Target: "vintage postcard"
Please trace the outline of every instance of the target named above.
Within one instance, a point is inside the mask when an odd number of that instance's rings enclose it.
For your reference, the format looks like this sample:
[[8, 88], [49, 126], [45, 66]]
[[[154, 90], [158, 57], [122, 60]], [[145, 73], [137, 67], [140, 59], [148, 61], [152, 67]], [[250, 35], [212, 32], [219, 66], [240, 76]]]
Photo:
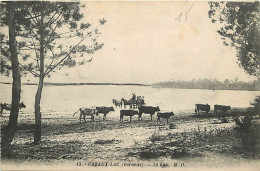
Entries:
[[260, 164], [260, 52], [259, 1], [106, 1], [1, 1], [0, 26], [1, 47], [0, 56], [0, 89], [1, 163], [0, 170], [148, 170], [259, 170]]

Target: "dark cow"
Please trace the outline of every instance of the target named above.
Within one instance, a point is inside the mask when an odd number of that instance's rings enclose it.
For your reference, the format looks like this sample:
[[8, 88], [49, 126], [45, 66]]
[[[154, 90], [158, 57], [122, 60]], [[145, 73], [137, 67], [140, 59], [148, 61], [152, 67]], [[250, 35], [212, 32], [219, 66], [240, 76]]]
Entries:
[[119, 107], [117, 106], [122, 107], [122, 101], [119, 101], [115, 99], [112, 99], [112, 101], [115, 106], [115, 107]]
[[140, 107], [139, 108], [139, 121], [141, 119], [142, 121], [142, 115], [143, 113], [148, 114], [150, 114], [151, 116], [151, 121], [152, 119], [152, 115], [155, 114], [155, 112], [161, 111], [160, 110], [158, 106], [157, 107], [151, 106], [142, 106]]
[[[9, 110], [10, 112], [11, 108], [11, 104], [4, 103], [0, 103], [0, 108], [1, 106], [0, 111], [0, 115], [3, 116], [3, 110], [6, 109], [4, 110]], [[19, 104], [19, 108], [21, 111], [22, 108], [26, 108], [25, 104], [22, 102]]]
[[168, 123], [168, 119], [175, 114], [172, 112], [157, 112], [157, 125], [159, 120], [160, 122], [160, 118], [166, 118], [167, 120], [167, 125]]
[[100, 113], [104, 114], [103, 118], [103, 122], [106, 118], [106, 116], [110, 111], [114, 111], [114, 108], [112, 107], [108, 107], [103, 106], [99, 107], [96, 107], [96, 111], [97, 109], [96, 114], [97, 115]]
[[207, 114], [210, 110], [210, 105], [206, 104], [195, 104], [195, 112], [197, 115], [197, 111], [199, 115], [201, 113], [198, 111], [205, 111]]
[[79, 119], [81, 124], [81, 119], [83, 116], [84, 121], [86, 122], [85, 116], [86, 117], [87, 116], [91, 116], [91, 121], [94, 121], [94, 116], [96, 113], [96, 109], [94, 108], [82, 108], [84, 107], [81, 108], [76, 112], [72, 115], [74, 116], [79, 110], [80, 114], [80, 115]]
[[223, 112], [224, 113], [232, 108], [230, 107], [232, 106], [218, 105], [214, 105], [214, 112], [216, 115], [218, 110]]
[[137, 115], [140, 113], [136, 110], [130, 110], [132, 109], [128, 110], [120, 110], [120, 122], [123, 122], [123, 117], [126, 116], [130, 116], [130, 123], [131, 121], [132, 116]]

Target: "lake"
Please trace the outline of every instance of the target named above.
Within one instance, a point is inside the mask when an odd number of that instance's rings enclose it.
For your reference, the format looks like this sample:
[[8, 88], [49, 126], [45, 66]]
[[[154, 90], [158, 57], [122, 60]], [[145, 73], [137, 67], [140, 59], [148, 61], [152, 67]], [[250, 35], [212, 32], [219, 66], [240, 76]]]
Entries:
[[[230, 105], [232, 107], [250, 107], [250, 101], [254, 100], [256, 95], [260, 95], [260, 91], [248, 91], [226, 90], [185, 89], [157, 88], [146, 86], [129, 86], [107, 85], [82, 85], [78, 86], [45, 86], [43, 89], [42, 99], [41, 104], [42, 118], [54, 118], [61, 117], [71, 118], [74, 112], [76, 112], [80, 107], [101, 106], [112, 106], [112, 99], [119, 99], [123, 98], [130, 99], [133, 92], [137, 95], [143, 95], [147, 105], [152, 105], [159, 106], [161, 110], [173, 111], [177, 115], [182, 111], [194, 113], [194, 107], [196, 103], [207, 103], [211, 105], [211, 111], [213, 108], [214, 104]], [[35, 85], [22, 85], [21, 101], [25, 103], [27, 107], [21, 111], [21, 114], [26, 115], [34, 115], [34, 98], [37, 88]], [[0, 84], [1, 94], [0, 101], [10, 103], [11, 101], [11, 85], [5, 84]], [[116, 111], [108, 115], [108, 117], [119, 117], [119, 108]], [[3, 113], [6, 117], [7, 112]]]

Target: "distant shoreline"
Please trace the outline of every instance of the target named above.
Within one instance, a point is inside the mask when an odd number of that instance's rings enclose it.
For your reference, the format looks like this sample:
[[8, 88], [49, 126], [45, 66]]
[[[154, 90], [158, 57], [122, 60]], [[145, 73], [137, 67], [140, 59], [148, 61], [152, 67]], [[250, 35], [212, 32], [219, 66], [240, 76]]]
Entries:
[[257, 80], [250, 82], [234, 81], [226, 79], [226, 80], [222, 82], [217, 80], [205, 79], [202, 80], [198, 79], [200, 80], [184, 81], [176, 81], [160, 82], [152, 84], [152, 86], [160, 88], [168, 88], [187, 89], [198, 89], [217, 90], [231, 90], [250, 91], [260, 91], [260, 83], [259, 79], [257, 82]]
[[[126, 86], [132, 85], [137, 86], [151, 86], [147, 84], [130, 83], [53, 83], [47, 82], [43, 84], [46, 86], [69, 86], [73, 85], [74, 86], [89, 85], [111, 85]], [[20, 83], [23, 85], [39, 85], [36, 83]], [[2, 84], [11, 84], [13, 83], [7, 82], [0, 82]]]
[[150, 85], [151, 87], [161, 89], [161, 88], [176, 89], [181, 89], [196, 90], [210, 90], [214, 91], [217, 90], [215, 91], [220, 90], [224, 90], [222, 91], [226, 90], [241, 91], [260, 91], [260, 90], [256, 90], [242, 89], [216, 89], [202, 88], [189, 88], [177, 87], [179, 88], [175, 87], [171, 87], [161, 86]]
[[[95, 85], [99, 86], [99, 85], [103, 86], [101, 85], [124, 86], [143, 86], [155, 88], [163, 88], [180, 89], [186, 89], [203, 90], [229, 90], [246, 91], [260, 91], [260, 90], [241, 89], [231, 89], [233, 88], [228, 89], [224, 89], [218, 88], [214, 89], [206, 88], [198, 88], [192, 87], [194, 88], [184, 87], [174, 87], [162, 85], [158, 85], [157, 83], [153, 84], [147, 84], [129, 83], [53, 83], [48, 82], [44, 83], [44, 86], [78, 86], [91, 85], [95, 86]], [[39, 85], [36, 83], [20, 83], [23, 85]], [[7, 82], [0, 82], [0, 84], [11, 84], [13, 83]]]

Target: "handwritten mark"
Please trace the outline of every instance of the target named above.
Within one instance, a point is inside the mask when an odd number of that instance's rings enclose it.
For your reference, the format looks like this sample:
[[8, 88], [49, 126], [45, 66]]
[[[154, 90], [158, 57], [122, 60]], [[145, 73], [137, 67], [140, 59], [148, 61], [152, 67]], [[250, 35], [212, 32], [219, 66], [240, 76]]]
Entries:
[[[195, 4], [192, 4], [190, 8], [183, 14], [185, 14], [185, 18], [187, 21], [188, 17], [188, 14], [191, 10]], [[181, 21], [182, 17], [182, 11], [175, 19], [175, 20], [179, 20], [179, 23]]]
[[182, 11], [175, 19], [175, 20], [179, 19], [179, 23], [180, 22], [182, 15]]

